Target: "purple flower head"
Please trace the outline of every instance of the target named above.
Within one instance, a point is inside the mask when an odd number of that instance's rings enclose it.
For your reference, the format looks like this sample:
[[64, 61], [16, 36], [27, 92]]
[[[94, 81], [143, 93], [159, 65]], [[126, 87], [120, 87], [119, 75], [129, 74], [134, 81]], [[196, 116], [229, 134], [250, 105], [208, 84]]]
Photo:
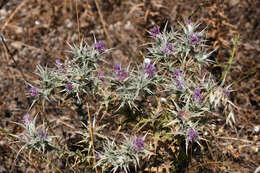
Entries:
[[105, 43], [104, 45], [103, 41], [99, 41], [94, 44], [95, 49], [99, 51], [100, 52], [104, 52], [105, 50]]
[[173, 47], [172, 43], [166, 43], [166, 46], [165, 47], [161, 49], [163, 53], [164, 53], [168, 55], [172, 53], [173, 51]]
[[139, 150], [137, 151], [143, 150], [144, 146], [144, 140], [142, 138], [138, 137], [134, 137], [134, 139], [133, 144], [136, 149], [137, 150]]
[[230, 94], [230, 92], [228, 90], [224, 89], [223, 90], [224, 95], [228, 97]]
[[191, 24], [191, 20], [187, 19], [185, 21], [187, 25], [190, 25]]
[[27, 124], [31, 123], [31, 121], [30, 114], [28, 113], [24, 115], [23, 118], [24, 123]]
[[55, 66], [56, 65], [58, 69], [62, 69], [63, 64], [62, 64], [61, 60], [58, 59], [54, 62], [56, 62]]
[[183, 89], [184, 85], [181, 71], [179, 69], [175, 69], [173, 73], [173, 77], [175, 78], [176, 84], [179, 89]]
[[176, 79], [181, 77], [182, 75], [181, 71], [179, 69], [175, 69], [173, 73], [173, 77], [176, 78]]
[[194, 141], [197, 136], [197, 132], [196, 131], [192, 129], [188, 129], [187, 132], [189, 141], [191, 142]]
[[178, 79], [176, 79], [176, 82], [178, 89], [183, 89], [184, 85], [182, 81]]
[[95, 157], [97, 160], [100, 156], [99, 153], [95, 153]]
[[203, 99], [203, 97], [200, 92], [202, 90], [200, 88], [196, 88], [194, 91], [194, 99], [195, 101], [199, 101]]
[[46, 131], [42, 129], [38, 132], [38, 134], [41, 140], [45, 140], [47, 136]]
[[105, 79], [104, 74], [103, 72], [99, 72], [97, 75], [98, 79], [102, 81], [103, 83]]
[[117, 63], [115, 63], [114, 66], [114, 71], [120, 71], [121, 69], [121, 64]]
[[154, 65], [153, 64], [149, 64], [145, 69], [145, 72], [151, 77], [153, 77], [155, 73], [156, 69]]
[[145, 59], [143, 65], [145, 73], [146, 73], [151, 77], [153, 77], [155, 73], [156, 69], [154, 65], [152, 64], [150, 64], [150, 59]]
[[39, 93], [36, 89], [36, 88], [33, 87], [29, 89], [29, 94], [30, 92], [31, 96], [36, 97], [40, 94]]
[[168, 43], [167, 42], [166, 47], [169, 51], [173, 51], [173, 44], [172, 43]]
[[67, 91], [71, 91], [73, 89], [73, 85], [71, 83], [67, 83], [66, 85], [66, 89]]
[[115, 72], [116, 74], [116, 80], [120, 81], [121, 82], [125, 80], [128, 76], [128, 72], [126, 72], [126, 71], [122, 69], [123, 70], [119, 70]]
[[157, 26], [153, 28], [150, 33], [151, 35], [151, 36], [155, 37], [159, 37], [160, 35], [160, 28], [161, 27]]
[[128, 72], [121, 68], [121, 65], [119, 63], [115, 63], [114, 67], [114, 71], [116, 79], [117, 80], [121, 82], [127, 78], [128, 76]]
[[189, 36], [189, 40], [190, 44], [195, 45], [199, 45], [201, 41], [200, 36], [199, 38], [198, 34], [194, 33]]

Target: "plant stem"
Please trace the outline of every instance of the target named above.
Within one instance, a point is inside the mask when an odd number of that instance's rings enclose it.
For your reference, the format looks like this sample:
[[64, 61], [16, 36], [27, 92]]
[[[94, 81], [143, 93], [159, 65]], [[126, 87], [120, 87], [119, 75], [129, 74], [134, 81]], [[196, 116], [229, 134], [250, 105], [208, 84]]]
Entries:
[[223, 86], [227, 75], [230, 70], [235, 54], [235, 53], [237, 49], [238, 41], [240, 37], [240, 35], [239, 35], [235, 38], [234, 43], [234, 47], [233, 47], [231, 55], [228, 61], [227, 66], [225, 70], [222, 74], [222, 81], [221, 86]]
[[95, 154], [94, 141], [94, 137], [93, 132], [91, 119], [89, 110], [89, 106], [88, 103], [86, 103], [87, 107], [88, 114], [89, 126], [89, 130], [91, 138], [91, 142], [93, 155], [94, 161], [95, 172], [98, 173], [98, 171], [96, 165], [96, 158]]

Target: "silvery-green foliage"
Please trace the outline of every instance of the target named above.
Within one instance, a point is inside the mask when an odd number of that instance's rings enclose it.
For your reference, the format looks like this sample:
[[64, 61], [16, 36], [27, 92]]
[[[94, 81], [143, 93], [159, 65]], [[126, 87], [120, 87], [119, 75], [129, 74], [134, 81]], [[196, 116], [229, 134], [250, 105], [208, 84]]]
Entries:
[[[116, 71], [114, 75], [112, 75], [111, 82], [111, 89], [115, 92], [121, 103], [118, 109], [122, 107], [127, 104], [130, 108], [134, 108], [139, 109], [136, 105], [136, 101], [141, 99], [147, 95], [152, 95], [153, 93], [152, 89], [150, 88], [155, 85], [156, 85], [156, 79], [157, 77], [155, 65], [149, 62], [149, 64], [154, 68], [150, 69], [146, 69], [144, 65], [131, 66], [130, 63], [125, 71], [127, 74], [124, 79], [120, 81], [117, 75], [118, 75]], [[119, 69], [122, 70], [124, 69]]]
[[[104, 143], [104, 151], [99, 153], [99, 159], [96, 166], [101, 166], [103, 171], [107, 168], [111, 168], [112, 170], [110, 171], [115, 172], [121, 170], [125, 171], [127, 173], [130, 171], [129, 168], [131, 165], [135, 167], [136, 170], [139, 165], [139, 161], [142, 156], [146, 156], [150, 154], [150, 152], [149, 151], [145, 149], [144, 144], [145, 136], [141, 138], [135, 137], [137, 136], [129, 137], [123, 135], [125, 139], [124, 143], [118, 144], [115, 143], [117, 142], [108, 140]], [[140, 141], [135, 141], [138, 139]]]
[[[75, 132], [81, 135], [82, 135], [83, 139], [79, 142], [78, 141], [78, 145], [84, 144], [83, 145], [83, 146], [87, 144], [88, 147], [84, 147], [86, 148], [81, 152], [87, 151], [89, 156], [92, 148], [91, 141], [91, 136], [89, 132], [90, 132], [89, 126], [84, 124], [85, 123], [82, 123], [85, 128], [85, 130], [81, 131], [79, 131]], [[98, 126], [96, 124], [96, 120], [94, 119], [92, 123], [92, 127], [94, 130], [93, 135], [96, 146], [100, 141], [107, 140], [107, 138], [106, 136], [102, 134], [102, 131], [106, 125]]]
[[[53, 89], [52, 85], [55, 80], [54, 76], [52, 74], [46, 66], [45, 68], [40, 65], [37, 65], [37, 72], [36, 74], [42, 79], [37, 84], [41, 87], [37, 88], [38, 94], [38, 96], [36, 97], [34, 96], [36, 102], [39, 98], [43, 98], [45, 100], [49, 100], [49, 95], [50, 97], [53, 90]], [[35, 88], [30, 84], [29, 84], [31, 87]]]
[[164, 62], [165, 60], [169, 60], [169, 58], [177, 53], [175, 47], [175, 41], [177, 38], [177, 37], [179, 34], [173, 30], [173, 28], [172, 27], [170, 32], [166, 31], [167, 27], [167, 25], [166, 24], [163, 31], [158, 33], [156, 37], [152, 35], [155, 40], [155, 42], [153, 43], [149, 43], [151, 46], [151, 48], [148, 48], [149, 53], [148, 56], [149, 58], [157, 60], [155, 61], [157, 62]]
[[214, 51], [208, 53], [206, 43], [205, 37], [204, 30], [198, 32], [196, 31], [199, 25], [196, 23], [194, 24], [190, 22], [183, 25], [181, 23], [182, 31], [175, 32], [172, 27], [170, 31], [166, 31], [167, 25], [165, 27], [163, 31], [158, 33], [156, 36], [152, 35], [155, 39], [155, 43], [150, 43], [152, 48], [148, 48], [148, 52], [149, 52], [148, 56], [152, 59], [157, 59], [155, 60], [161, 62], [165, 62], [169, 65], [169, 61], [176, 63], [180, 63], [183, 65], [187, 64], [191, 65], [195, 65], [200, 67], [200, 63], [206, 63], [212, 62], [208, 58]]
[[78, 103], [80, 103], [83, 97], [87, 95], [93, 95], [97, 94], [103, 84], [103, 82], [98, 76], [100, 69], [101, 71], [100, 65], [105, 62], [103, 55], [109, 51], [105, 49], [103, 42], [96, 42], [96, 39], [94, 45], [90, 46], [85, 42], [82, 41], [79, 46], [73, 45], [69, 45], [71, 49], [72, 57], [67, 59], [63, 62], [60, 60], [56, 60], [55, 67], [53, 68], [44, 68], [39, 65], [37, 67], [37, 73], [40, 77], [40, 80], [38, 90], [40, 94], [41, 98], [47, 99], [50, 97], [55, 100], [56, 96], [60, 94], [67, 96], [71, 96], [75, 98]]
[[[181, 135], [185, 137], [186, 150], [186, 154], [188, 151], [188, 147], [190, 143], [195, 142], [199, 144], [201, 146], [200, 142], [198, 141], [202, 140], [206, 140], [200, 136], [200, 131], [201, 127], [198, 127], [198, 123], [199, 123], [197, 119], [203, 116], [206, 111], [201, 111], [195, 112], [190, 110], [189, 102], [188, 104], [187, 102], [185, 106], [181, 108], [173, 99], [172, 101], [177, 109], [175, 110], [169, 110], [172, 114], [174, 116], [173, 119], [165, 126], [176, 126], [175, 130], [173, 131], [172, 132], [173, 135]], [[194, 131], [195, 135], [191, 138], [189, 131]]]
[[30, 152], [34, 149], [44, 153], [46, 150], [53, 147], [52, 140], [55, 136], [48, 136], [44, 123], [38, 127], [36, 126], [37, 114], [32, 121], [30, 118], [30, 114], [26, 114], [23, 118], [24, 123], [15, 123], [21, 126], [24, 130], [20, 135], [16, 136], [23, 145], [18, 154], [25, 148], [30, 149]]
[[[151, 46], [148, 50], [148, 55], [151, 59], [155, 59], [163, 70], [160, 75], [164, 77], [164, 81], [162, 85], [168, 97], [168, 99], [173, 100], [182, 108], [187, 108], [191, 115], [198, 114], [201, 116], [206, 116], [206, 113], [218, 108], [221, 105], [225, 104], [224, 109], [229, 111], [228, 118], [234, 120], [234, 116], [232, 112], [231, 106], [234, 106], [228, 98], [228, 89], [221, 89], [213, 77], [202, 68], [203, 64], [207, 65], [212, 62], [209, 57], [216, 49], [211, 52], [206, 44], [206, 38], [205, 29], [198, 30], [200, 24], [196, 22], [194, 23], [188, 20], [183, 24], [179, 23], [182, 29], [176, 32], [171, 28], [170, 32], [166, 31], [166, 25], [162, 32], [159, 27], [155, 27], [149, 34], [155, 39], [155, 42], [150, 44]], [[170, 50], [161, 48], [167, 48], [166, 43], [171, 43]], [[180, 74], [177, 76], [174, 74], [176, 73]]]
[[95, 44], [92, 46], [88, 45], [88, 43], [87, 42], [81, 41], [80, 45], [79, 46], [73, 45], [73, 46], [69, 44], [71, 51], [70, 51], [74, 56], [72, 60], [70, 61], [73, 63], [79, 63], [80, 65], [83, 64], [87, 64], [90, 66], [95, 66], [96, 70], [98, 68], [96, 63], [100, 62], [101, 61], [105, 62], [102, 55], [108, 52], [110, 50], [105, 50], [101, 52], [95, 48], [96, 41], [95, 39]]
[[[201, 123], [201, 117], [205, 116], [213, 110], [223, 106], [225, 112], [230, 111], [227, 120], [234, 119], [234, 115], [231, 106], [234, 106], [228, 98], [230, 90], [230, 86], [225, 87], [219, 86], [213, 77], [201, 67], [210, 63], [209, 57], [214, 51], [209, 51], [206, 42], [205, 29], [197, 32], [199, 24], [186, 21], [186, 23], [181, 25], [181, 30], [176, 32], [172, 27], [169, 32], [166, 25], [161, 33], [159, 27], [155, 27], [150, 33], [155, 40], [153, 43], [149, 43], [148, 54], [141, 65], [131, 63], [126, 67], [119, 64], [115, 64], [114, 69], [105, 73], [101, 73], [101, 66], [106, 63], [102, 55], [109, 51], [105, 49], [103, 41], [97, 41], [91, 46], [82, 41], [79, 46], [74, 45], [70, 46], [72, 55], [72, 59], [68, 59], [63, 62], [57, 59], [55, 68], [49, 69], [37, 66], [38, 74], [41, 78], [38, 88], [32, 88], [29, 93], [36, 99], [43, 97], [48, 99], [48, 97], [55, 99], [54, 95], [59, 94], [75, 98], [77, 102], [80, 102], [89, 95], [96, 96], [102, 92], [106, 109], [112, 100], [119, 104], [118, 109], [126, 105], [132, 108], [139, 109], [138, 105], [140, 102], [147, 101], [147, 96], [155, 96], [164, 94], [165, 100], [171, 100], [170, 105], [173, 108], [168, 111], [172, 118], [165, 126], [174, 126], [172, 133], [173, 135], [183, 135], [185, 138], [187, 152], [189, 144], [204, 140], [200, 135], [205, 124]], [[97, 133], [93, 134], [105, 141], [104, 146], [104, 150], [99, 152], [99, 156], [97, 166], [101, 166], [104, 171], [107, 168], [111, 168], [113, 173], [119, 170], [129, 171], [129, 166], [133, 165], [137, 168], [141, 156], [150, 154], [143, 146], [144, 138], [132, 137], [129, 138], [124, 135], [125, 141], [121, 143], [113, 141]], [[87, 150], [90, 151], [91, 145], [89, 141], [90, 137], [88, 133], [81, 133], [86, 139], [80, 142], [89, 143]], [[32, 131], [31, 136], [38, 133]]]

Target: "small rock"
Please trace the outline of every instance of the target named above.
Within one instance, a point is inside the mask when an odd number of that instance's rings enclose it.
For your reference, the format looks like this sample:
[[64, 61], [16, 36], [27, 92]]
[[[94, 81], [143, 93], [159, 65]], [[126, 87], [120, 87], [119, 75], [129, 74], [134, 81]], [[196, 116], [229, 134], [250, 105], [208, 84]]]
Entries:
[[162, 97], [161, 100], [161, 102], [166, 103], [168, 101], [166, 99]]
[[73, 24], [69, 19], [66, 19], [65, 23], [66, 23], [67, 28], [71, 28]]
[[208, 136], [209, 135], [207, 131], [205, 131], [204, 134], [206, 136]]
[[260, 127], [258, 125], [254, 127], [254, 132], [258, 133], [260, 129]]
[[124, 27], [124, 29], [129, 30], [133, 30], [134, 27], [133, 26], [131, 22], [129, 21], [128, 20]]
[[35, 25], [40, 25], [40, 21], [36, 20], [35, 23]]

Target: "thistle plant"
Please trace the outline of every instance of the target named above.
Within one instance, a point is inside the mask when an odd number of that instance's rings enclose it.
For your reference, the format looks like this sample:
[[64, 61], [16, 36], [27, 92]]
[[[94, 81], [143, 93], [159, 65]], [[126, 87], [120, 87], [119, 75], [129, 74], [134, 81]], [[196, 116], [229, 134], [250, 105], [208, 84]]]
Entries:
[[83, 98], [87, 95], [93, 95], [97, 94], [104, 79], [104, 74], [99, 72], [100, 68], [99, 64], [106, 63], [103, 57], [108, 51], [102, 41], [96, 41], [95, 39], [95, 43], [91, 46], [86, 43], [82, 41], [79, 46], [73, 45], [69, 45], [71, 49], [70, 53], [73, 55], [72, 59], [68, 59], [63, 62], [58, 59], [55, 62], [55, 68], [44, 68], [39, 65], [37, 67], [38, 72], [37, 73], [40, 78], [38, 85], [39, 85], [39, 89], [35, 89], [37, 88], [32, 86], [29, 92], [30, 95], [36, 99], [43, 98], [49, 100], [49, 98], [56, 101], [58, 95], [62, 95], [65, 97], [73, 97], [77, 103], [81, 103]]
[[140, 158], [150, 155], [149, 151], [145, 149], [144, 141], [146, 136], [142, 137], [138, 137], [134, 136], [129, 138], [124, 135], [125, 141], [121, 144], [117, 145], [114, 141], [107, 140], [107, 141], [104, 145], [104, 151], [99, 154], [99, 159], [97, 163], [97, 166], [101, 166], [103, 171], [104, 170], [109, 167], [111, 167], [111, 172], [115, 172], [119, 170], [123, 170], [127, 173], [130, 171], [130, 166], [134, 166], [135, 170], [137, 170], [137, 167], [140, 166]]
[[18, 135], [14, 136], [23, 144], [23, 146], [18, 153], [19, 154], [22, 150], [26, 148], [30, 150], [30, 154], [33, 150], [36, 150], [44, 153], [46, 150], [51, 149], [54, 147], [52, 143], [52, 139], [56, 136], [48, 136], [44, 123], [40, 126], [36, 127], [37, 114], [32, 121], [29, 113], [28, 113], [23, 116], [23, 123], [15, 123], [21, 126], [24, 130], [21, 134], [17, 136]]
[[[150, 33], [155, 40], [155, 42], [150, 44], [152, 48], [148, 48], [148, 54], [151, 59], [155, 59], [163, 70], [159, 75], [163, 75], [164, 79], [163, 87], [167, 93], [167, 100], [171, 100], [175, 110], [169, 109], [169, 111], [173, 116], [166, 126], [173, 127], [174, 131], [170, 132], [174, 135], [184, 135], [186, 142], [186, 152], [187, 152], [189, 144], [195, 141], [199, 144], [199, 140], [204, 140], [200, 135], [205, 124], [201, 123], [200, 118], [208, 115], [211, 111], [215, 110], [224, 103], [228, 103], [233, 104], [228, 99], [229, 91], [228, 87], [224, 88], [218, 85], [214, 78], [202, 69], [202, 67], [213, 62], [207, 58], [212, 54], [213, 51], [209, 51], [206, 44], [206, 37], [204, 33], [205, 29], [201, 31], [197, 31], [200, 24], [192, 22], [188, 20], [183, 24], [181, 24], [182, 31], [175, 32], [172, 27], [168, 33], [166, 26], [163, 31], [153, 29]], [[225, 110], [229, 108], [230, 113], [229, 115], [233, 121], [234, 119], [231, 106], [225, 106]]]
[[170, 32], [168, 32], [166, 31], [167, 25], [166, 25], [163, 31], [164, 32], [160, 32], [160, 28], [158, 27], [153, 28], [153, 29], [150, 33], [149, 31], [150, 35], [157, 41], [154, 43], [149, 43], [151, 44], [151, 48], [148, 48], [149, 53], [148, 56], [149, 58], [154, 59], [154, 57], [157, 62], [163, 62], [170, 59], [168, 58], [176, 53], [175, 43], [174, 45], [174, 40], [177, 39], [178, 33], [173, 30], [172, 28]]
[[[139, 111], [141, 115], [134, 120], [142, 122], [144, 117], [146, 122], [153, 122], [151, 130], [165, 128], [166, 134], [172, 136], [166, 140], [175, 141], [176, 139], [185, 141], [187, 155], [190, 144], [197, 143], [201, 146], [201, 140], [205, 140], [202, 135], [206, 123], [202, 121], [204, 117], [208, 116], [212, 112], [224, 106], [224, 113], [228, 114], [227, 120], [235, 121], [233, 111], [234, 104], [228, 99], [231, 85], [225, 87], [224, 84], [219, 85], [217, 80], [203, 68], [210, 63], [214, 63], [208, 58], [216, 49], [211, 50], [207, 45], [205, 29], [199, 31], [200, 24], [187, 20], [184, 24], [180, 24], [180, 29], [176, 30], [167, 26], [161, 31], [159, 27], [153, 28], [149, 33], [155, 42], [148, 43], [148, 54], [144, 57], [143, 62], [139, 64], [132, 62], [126, 65], [115, 63], [111, 69], [106, 71], [102, 71], [102, 67], [108, 65], [104, 57], [109, 51], [103, 42], [95, 39], [93, 45], [89, 45], [82, 41], [79, 46], [73, 45], [69, 45], [71, 49], [72, 57], [62, 60], [56, 60], [54, 68], [44, 68], [38, 65], [37, 68], [40, 81], [29, 89], [29, 95], [36, 100], [65, 100], [69, 98], [78, 105], [83, 105], [86, 101], [91, 102], [91, 98], [98, 98], [102, 105], [104, 104], [109, 114], [117, 111], [125, 106], [131, 110], [135, 109]], [[90, 136], [88, 132], [77, 131], [84, 139], [77, 144], [84, 146], [87, 145], [81, 153], [84, 161], [87, 158], [83, 152], [88, 151], [88, 155], [95, 155], [98, 160], [96, 166], [101, 167], [103, 171], [107, 169], [115, 172], [122, 170], [129, 173], [131, 167], [137, 168], [140, 164], [140, 160], [151, 153], [145, 147], [145, 137], [128, 137], [124, 135], [124, 142], [119, 142], [114, 140], [101, 134], [105, 126], [96, 127], [94, 122], [94, 138], [91, 143], [89, 142]], [[40, 130], [36, 130], [35, 122], [36, 118], [32, 121], [28, 116], [24, 116], [24, 124], [20, 124], [25, 128], [24, 136], [20, 138], [29, 148], [36, 148], [41, 151], [45, 151], [46, 146], [50, 145], [52, 137], [48, 137], [44, 127]], [[151, 104], [151, 100], [158, 100], [158, 96], [162, 98], [163, 106], [159, 102]], [[97, 139], [96, 145], [100, 145], [103, 141], [103, 147], [94, 148], [94, 139]], [[143, 103], [149, 104], [149, 108], [145, 108]], [[152, 99], [146, 99], [150, 95]], [[161, 121], [158, 123], [153, 123], [156, 121]], [[180, 134], [183, 138], [179, 139]]]
[[114, 69], [114, 77], [110, 79], [112, 83], [111, 88], [115, 92], [121, 103], [118, 108], [119, 109], [125, 105], [127, 105], [131, 108], [135, 108], [139, 110], [139, 109], [136, 104], [137, 101], [141, 101], [147, 94], [152, 96], [153, 92], [151, 88], [157, 83], [155, 81], [157, 76], [156, 73], [156, 69], [155, 65], [151, 63], [150, 59], [145, 59], [143, 64], [138, 66], [132, 66], [132, 70], [130, 64], [127, 69], [127, 70], [122, 69], [121, 65], [119, 64], [115, 64]]

